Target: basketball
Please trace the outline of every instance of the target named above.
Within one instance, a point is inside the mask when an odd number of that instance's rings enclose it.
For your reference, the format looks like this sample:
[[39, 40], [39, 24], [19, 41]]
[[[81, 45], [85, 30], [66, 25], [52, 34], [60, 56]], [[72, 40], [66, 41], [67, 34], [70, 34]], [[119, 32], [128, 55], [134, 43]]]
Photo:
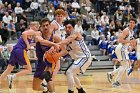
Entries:
[[59, 59], [59, 53], [55, 51], [51, 52], [50, 51], [46, 51], [44, 55], [46, 56], [44, 56], [47, 61], [51, 63], [56, 63]]

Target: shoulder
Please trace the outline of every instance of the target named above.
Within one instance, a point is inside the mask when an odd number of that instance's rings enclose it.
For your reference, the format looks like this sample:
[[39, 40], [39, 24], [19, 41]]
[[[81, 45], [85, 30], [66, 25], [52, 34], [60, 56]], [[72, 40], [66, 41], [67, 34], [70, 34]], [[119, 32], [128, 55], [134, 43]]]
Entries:
[[129, 29], [127, 28], [125, 28], [122, 32], [123, 35], [128, 35], [129, 33]]

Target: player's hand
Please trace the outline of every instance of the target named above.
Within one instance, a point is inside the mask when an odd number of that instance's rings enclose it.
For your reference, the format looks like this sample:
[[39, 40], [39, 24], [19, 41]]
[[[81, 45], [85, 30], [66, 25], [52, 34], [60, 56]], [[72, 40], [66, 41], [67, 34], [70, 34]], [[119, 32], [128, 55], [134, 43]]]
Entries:
[[29, 45], [27, 45], [26, 50], [32, 49], [31, 48], [31, 46]]
[[136, 40], [134, 39], [132, 40], [131, 41], [130, 46], [135, 47]]
[[54, 49], [58, 52], [60, 49], [60, 45], [56, 44], [54, 45]]

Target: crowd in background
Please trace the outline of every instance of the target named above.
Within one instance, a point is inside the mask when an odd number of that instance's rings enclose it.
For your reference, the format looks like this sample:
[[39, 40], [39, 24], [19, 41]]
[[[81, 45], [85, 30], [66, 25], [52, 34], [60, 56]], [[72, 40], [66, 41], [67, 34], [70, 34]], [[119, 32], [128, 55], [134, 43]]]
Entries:
[[[80, 31], [83, 36], [86, 41], [88, 36], [91, 39], [87, 41], [90, 46], [95, 45], [99, 45], [101, 51], [103, 55], [109, 54], [110, 56], [114, 55], [114, 50], [117, 43], [117, 38], [125, 27], [127, 27], [129, 19], [134, 18], [138, 19], [137, 20], [137, 25], [134, 30], [135, 36], [136, 38], [137, 36], [137, 32], [140, 28], [140, 16], [138, 12], [138, 1], [136, 0], [0, 0], [0, 23], [1, 47], [3, 46], [7, 46], [6, 44], [7, 40], [16, 40], [21, 36], [22, 32], [26, 30], [28, 27], [28, 23], [35, 20], [40, 21], [40, 19], [45, 17], [50, 19], [52, 21], [55, 17], [54, 13], [56, 9], [61, 8], [65, 10], [66, 14], [65, 20], [74, 19], [78, 22], [77, 23], [75, 27], [75, 31]], [[9, 51], [7, 47], [1, 50], [1, 54], [4, 51]], [[1, 59], [7, 60], [9, 59], [1, 56]], [[32, 15], [32, 19], [27, 15]], [[10, 51], [9, 54], [7, 55], [10, 55]]]

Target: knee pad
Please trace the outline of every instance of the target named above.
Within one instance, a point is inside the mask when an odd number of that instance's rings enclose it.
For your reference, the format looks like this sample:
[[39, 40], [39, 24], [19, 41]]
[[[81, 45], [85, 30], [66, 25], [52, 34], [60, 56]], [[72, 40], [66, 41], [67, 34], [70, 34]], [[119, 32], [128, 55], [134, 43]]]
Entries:
[[44, 78], [47, 82], [51, 81], [52, 75], [49, 71], [46, 71], [42, 74], [44, 74]]
[[43, 79], [41, 80], [45, 79], [47, 83], [48, 82], [51, 81], [52, 75], [49, 71], [44, 71], [42, 75], [41, 74], [40, 79]]

